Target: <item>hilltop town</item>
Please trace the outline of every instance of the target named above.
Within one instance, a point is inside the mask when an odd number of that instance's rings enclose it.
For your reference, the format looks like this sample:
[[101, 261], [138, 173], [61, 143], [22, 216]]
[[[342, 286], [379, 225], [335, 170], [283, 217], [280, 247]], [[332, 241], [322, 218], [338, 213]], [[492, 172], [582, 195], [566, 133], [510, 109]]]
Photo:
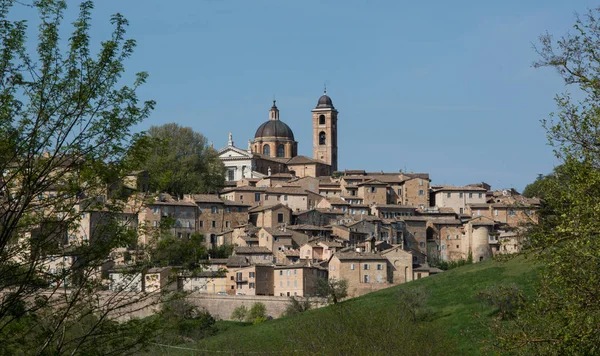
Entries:
[[[522, 245], [522, 226], [535, 222], [539, 200], [526, 198], [513, 189], [494, 190], [486, 182], [462, 186], [435, 186], [428, 173], [398, 172], [367, 172], [363, 170], [338, 170], [338, 151], [337, 142], [338, 112], [325, 92], [312, 110], [313, 140], [313, 158], [298, 155], [298, 144], [290, 127], [281, 120], [275, 100], [269, 112], [269, 119], [260, 125], [246, 150], [236, 147], [230, 132], [227, 146], [217, 150], [226, 170], [225, 186], [216, 194], [185, 194], [178, 198], [162, 192], [150, 192], [148, 171], [133, 171], [118, 183], [93, 194], [94, 205], [86, 198], [74, 203], [82, 217], [75, 226], [65, 227], [55, 238], [60, 248], [46, 257], [43, 270], [51, 275], [71, 268], [79, 258], [75, 245], [93, 243], [109, 216], [136, 232], [137, 242], [130, 247], [112, 250], [94, 276], [111, 291], [151, 292], [166, 289], [218, 295], [316, 296], [318, 279], [347, 280], [349, 296], [356, 296], [442, 272], [441, 264], [461, 261], [479, 262], [497, 255], [518, 252]], [[155, 243], [158, 229], [179, 240], [188, 240], [200, 234], [207, 249], [230, 246], [232, 255], [200, 261], [202, 270], [193, 272], [181, 266], [155, 266], [132, 276], [127, 271], [128, 264], [134, 263], [141, 250]], [[108, 210], [104, 205], [116, 192], [127, 200], [125, 208], [117, 212]], [[59, 193], [50, 186], [45, 194], [51, 198]]]

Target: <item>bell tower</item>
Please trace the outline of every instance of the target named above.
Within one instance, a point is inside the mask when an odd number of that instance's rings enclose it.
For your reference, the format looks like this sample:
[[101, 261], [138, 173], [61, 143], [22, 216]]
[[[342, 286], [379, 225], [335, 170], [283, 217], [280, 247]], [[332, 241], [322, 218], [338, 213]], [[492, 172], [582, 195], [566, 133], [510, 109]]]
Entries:
[[337, 123], [337, 118], [338, 112], [334, 107], [331, 99], [326, 93], [326, 88], [324, 93], [319, 99], [316, 108], [312, 110], [313, 124], [313, 158], [324, 162], [331, 165], [332, 173], [338, 170]]

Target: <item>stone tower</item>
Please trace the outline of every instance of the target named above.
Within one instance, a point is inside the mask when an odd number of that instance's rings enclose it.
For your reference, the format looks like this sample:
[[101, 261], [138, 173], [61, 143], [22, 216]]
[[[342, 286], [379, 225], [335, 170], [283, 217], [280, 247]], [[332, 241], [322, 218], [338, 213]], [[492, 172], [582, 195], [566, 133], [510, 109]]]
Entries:
[[331, 98], [326, 95], [326, 89], [323, 94], [319, 99], [316, 108], [312, 110], [313, 122], [313, 158], [324, 162], [330, 165], [332, 172], [338, 171], [337, 122], [338, 111], [333, 106]]

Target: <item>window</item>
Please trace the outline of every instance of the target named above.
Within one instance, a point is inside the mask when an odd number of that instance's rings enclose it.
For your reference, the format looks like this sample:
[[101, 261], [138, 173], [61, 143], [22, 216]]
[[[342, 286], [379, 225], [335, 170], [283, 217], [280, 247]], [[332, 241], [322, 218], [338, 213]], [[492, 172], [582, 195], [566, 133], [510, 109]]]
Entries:
[[249, 289], [255, 289], [255, 283], [249, 283]]
[[473, 198], [473, 193], [469, 193], [469, 199]]
[[187, 225], [189, 225], [186, 227], [191, 228], [192, 228], [192, 222], [190, 221], [189, 220]]
[[227, 180], [230, 181], [234, 181], [235, 179], [235, 170], [233, 169], [228, 169], [227, 174]]
[[278, 145], [277, 152], [277, 157], [284, 157], [285, 155], [285, 149], [283, 144], [279, 144], [281, 145]]
[[281, 276], [283, 276], [283, 272], [281, 269], [279, 272], [280, 277]]
[[159, 212], [159, 207], [155, 206], [153, 208], [153, 212], [154, 214], [158, 214]]
[[383, 265], [381, 264], [377, 264], [376, 267], [377, 270], [383, 270]]
[[156, 221], [153, 221], [153, 227], [158, 227], [158, 221], [154, 220]]
[[463, 214], [464, 209], [463, 208], [459, 208], [459, 213], [462, 214]]
[[376, 192], [376, 188], [374, 187], [370, 187], [370, 191], [371, 193], [375, 193]]
[[202, 229], [203, 225], [204, 225], [202, 220], [200, 220], [199, 223], [199, 227], [201, 227]]
[[325, 145], [326, 143], [326, 136], [325, 131], [324, 133], [323, 131], [319, 133], [319, 145]]
[[459, 198], [463, 198], [463, 192], [459, 192]]
[[212, 223], [211, 224], [212, 228], [216, 228], [216, 221], [214, 220], [210, 222]]
[[297, 287], [297, 280], [294, 280], [294, 287]]
[[365, 270], [369, 270], [370, 265], [368, 264], [363, 264], [363, 269]]
[[180, 240], [181, 239], [183, 235], [181, 234], [183, 233], [179, 232], [178, 231], [177, 236]]
[[423, 179], [419, 179], [419, 186], [423, 186]]
[[230, 227], [230, 221], [226, 221], [225, 223], [225, 227], [228, 228]]
[[451, 194], [449, 191], [447, 194], [447, 198], [451, 198]]
[[264, 145], [263, 148], [263, 154], [267, 156], [270, 156], [270, 146], [268, 145]]
[[477, 210], [477, 215], [480, 216], [481, 216], [481, 210]]
[[498, 209], [494, 209], [494, 215], [497, 216], [498, 216], [499, 212], [498, 213]]
[[295, 268], [293, 271], [294, 276], [295, 275], [297, 275], [297, 271]]
[[424, 242], [420, 242], [419, 245], [421, 247], [425, 247], [425, 243]]
[[230, 213], [230, 207], [225, 207], [225, 213]]
[[216, 206], [212, 206], [211, 209], [211, 213], [217, 213], [218, 209]]
[[255, 278], [255, 272], [249, 272], [249, 278]]
[[324, 115], [320, 115], [319, 118], [319, 125], [325, 125], [325, 117]]
[[240, 200], [243, 200], [244, 198], [244, 196], [242, 195], [240, 195]]
[[288, 200], [288, 196], [286, 195], [284, 195], [284, 201], [287, 201]]
[[255, 193], [255, 201], [260, 201], [261, 198], [260, 193]]
[[350, 267], [351, 270], [354, 270], [355, 269], [355, 265], [353, 264], [351, 264]]
[[478, 195], [478, 199], [479, 197], [481, 200], [482, 196], [482, 193], [479, 193]]
[[419, 196], [423, 196], [424, 194], [424, 190], [418, 190], [418, 194]]
[[364, 275], [364, 283], [370, 283], [370, 276], [368, 275]]
[[402, 190], [400, 187], [397, 191], [397, 195], [400, 196], [402, 195]]
[[514, 216], [516, 215], [516, 211], [512, 209], [511, 208], [508, 212], [509, 217], [510, 216]]
[[278, 223], [283, 223], [284, 221], [284, 214], [282, 213], [278, 213], [277, 218]]

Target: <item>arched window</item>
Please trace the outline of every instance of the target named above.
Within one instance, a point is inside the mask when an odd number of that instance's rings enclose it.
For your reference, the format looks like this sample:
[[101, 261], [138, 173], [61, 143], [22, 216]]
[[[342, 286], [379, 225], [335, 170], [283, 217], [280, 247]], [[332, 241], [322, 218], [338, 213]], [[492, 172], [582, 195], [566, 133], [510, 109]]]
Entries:
[[270, 156], [270, 146], [268, 144], [263, 146], [263, 154], [269, 156]]
[[323, 131], [319, 133], [319, 145], [325, 145], [326, 143], [326, 136], [325, 131], [324, 133]]
[[284, 157], [285, 155], [285, 151], [284, 146], [285, 145], [281, 144], [279, 146], [278, 144], [277, 153], [277, 157]]
[[319, 125], [325, 125], [325, 117], [324, 115], [320, 115], [319, 118]]

